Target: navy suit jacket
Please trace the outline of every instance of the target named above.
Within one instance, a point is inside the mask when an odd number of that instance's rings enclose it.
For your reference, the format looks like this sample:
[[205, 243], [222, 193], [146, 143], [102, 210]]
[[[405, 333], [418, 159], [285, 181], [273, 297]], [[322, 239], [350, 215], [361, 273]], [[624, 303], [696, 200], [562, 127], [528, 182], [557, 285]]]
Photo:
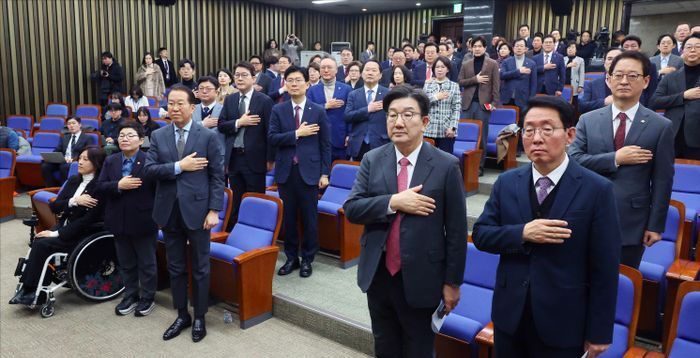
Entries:
[[380, 67], [382, 71], [392, 67], [391, 61], [389, 60], [385, 60], [380, 63]]
[[270, 127], [268, 139], [276, 151], [275, 158], [275, 182], [282, 184], [286, 183], [293, 165], [293, 156], [297, 156], [300, 175], [307, 185], [317, 185], [321, 176], [330, 174], [331, 152], [328, 121], [325, 109], [319, 105], [307, 100], [300, 123], [318, 124], [319, 130], [316, 135], [296, 138], [295, 134], [296, 126], [292, 101], [287, 101], [273, 106], [270, 121]]
[[[260, 116], [260, 122], [255, 126], [247, 126], [243, 135], [244, 142], [245, 158], [250, 169], [255, 173], [262, 174], [266, 172], [266, 162], [270, 162], [274, 161], [274, 152], [268, 142], [267, 138], [269, 127], [269, 120], [273, 104], [272, 100], [266, 95], [253, 90], [248, 108], [249, 114]], [[219, 132], [226, 136], [224, 153], [225, 157], [224, 166], [228, 168], [236, 136], [240, 128], [236, 129], [235, 122], [243, 115], [238, 111], [238, 107], [240, 100], [240, 91], [226, 97], [219, 119], [218, 126]]]
[[538, 92], [544, 83], [547, 95], [554, 95], [556, 91], [562, 91], [566, 80], [566, 66], [564, 63], [564, 59], [562, 55], [556, 52], [552, 52], [550, 62], [557, 65], [556, 69], [544, 70], [544, 50], [532, 58], [537, 66], [537, 78], [538, 82], [537, 87]]
[[449, 77], [451, 81], [458, 83], [458, 79], [459, 73], [461, 69], [462, 63], [462, 58], [457, 56], [457, 53], [455, 53], [451, 61], [452, 65], [449, 73]]
[[522, 235], [525, 224], [534, 219], [531, 205], [532, 165], [524, 166], [500, 174], [495, 184], [483, 212], [474, 225], [473, 242], [481, 250], [500, 255], [492, 306], [492, 318], [495, 328], [514, 335], [522, 319], [523, 310], [529, 294], [533, 321], [541, 340], [548, 345], [556, 347], [582, 347], [585, 340], [598, 344], [608, 344], [612, 342], [617, 290], [621, 231], [611, 182], [584, 168], [571, 159], [566, 170], [558, 184], [558, 189], [548, 218], [565, 220], [572, 231], [571, 237], [562, 244], [535, 244], [523, 241]]
[[[344, 120], [352, 125], [349, 135], [348, 146], [348, 156], [355, 157], [359, 154], [362, 143], [366, 134], [369, 134], [369, 143], [371, 150], [389, 142], [386, 123], [386, 112], [381, 110], [371, 113], [368, 112], [368, 105], [364, 87], [355, 90], [349, 94], [346, 104]], [[374, 101], [381, 101], [389, 91], [387, 88], [380, 85], [374, 95]]]
[[105, 214], [104, 223], [105, 229], [115, 235], [134, 235], [132, 236], [155, 234], [158, 228], [152, 217], [156, 187], [156, 183], [150, 178], [146, 177], [144, 168], [147, 154], [139, 150], [133, 158], [131, 176], [142, 180], [142, 185], [136, 189], [126, 190], [118, 190], [118, 183], [122, 178], [122, 164], [123, 154], [119, 152], [111, 155], [105, 159], [99, 178], [97, 188], [105, 199]]
[[[332, 147], [337, 148], [345, 148], [345, 138], [348, 134], [350, 128], [349, 124], [344, 121], [344, 116], [346, 105], [341, 106], [343, 107], [332, 109], [326, 109], [330, 127], [330, 139]], [[325, 108], [326, 101], [323, 82], [313, 86], [307, 91], [307, 98], [313, 102], [320, 105]], [[349, 85], [336, 81], [333, 98], [342, 100], [347, 104], [348, 95], [354, 90]]]
[[536, 95], [537, 89], [537, 68], [534, 61], [525, 57], [524, 59], [523, 66], [528, 68], [532, 71], [529, 75], [521, 74], [517, 67], [515, 57], [509, 57], [502, 63], [501, 67], [500, 78], [503, 82], [501, 89], [500, 99], [502, 103], [507, 103], [513, 98], [517, 107], [523, 108], [527, 107], [528, 100], [532, 97]]
[[[263, 88], [258, 92], [260, 92], [267, 95], [269, 92], [272, 85], [272, 77], [265, 75], [265, 73], [260, 73], [258, 75], [255, 83], [261, 86]], [[270, 71], [266, 71], [267, 74]]]
[[176, 176], [175, 171], [175, 162], [180, 161], [177, 150], [174, 124], [169, 124], [153, 132], [150, 138], [150, 146], [147, 153], [145, 169], [147, 176], [157, 181], [156, 196], [154, 204], [153, 219], [160, 227], [166, 227], [176, 200], [178, 200], [181, 218], [189, 230], [201, 230], [206, 216], [210, 210], [220, 211], [223, 205], [223, 194], [224, 190], [223, 177], [223, 163], [224, 157], [216, 133], [196, 123], [192, 122], [183, 153], [183, 157], [196, 152], [198, 157], [202, 157], [208, 159], [208, 166], [204, 169], [190, 172], [184, 171]]
[[422, 61], [418, 61], [415, 65], [412, 70], [412, 75], [411, 84], [422, 89], [426, 81], [426, 77], [427, 63]]
[[605, 78], [598, 78], [593, 80], [584, 82], [584, 89], [582, 95], [579, 95], [579, 110], [581, 114], [601, 108], [605, 106], [604, 102], [606, 97], [611, 94], [611, 92], [606, 83]]
[[286, 91], [282, 94], [278, 93], [281, 88], [281, 75], [271, 80], [269, 88], [268, 96], [276, 103], [290, 100], [290, 95]]

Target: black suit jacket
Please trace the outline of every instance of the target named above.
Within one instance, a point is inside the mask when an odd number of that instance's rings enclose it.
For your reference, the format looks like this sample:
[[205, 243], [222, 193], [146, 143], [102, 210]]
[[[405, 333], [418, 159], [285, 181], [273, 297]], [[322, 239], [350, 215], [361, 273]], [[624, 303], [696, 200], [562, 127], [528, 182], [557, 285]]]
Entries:
[[[420, 193], [435, 198], [436, 210], [428, 216], [402, 214], [400, 244], [402, 273], [405, 297], [408, 304], [415, 308], [437, 307], [441, 298], [444, 284], [458, 285], [462, 283], [465, 264], [467, 227], [465, 202], [459, 162], [455, 157], [424, 143], [420, 150], [409, 187], [413, 187], [422, 184], [423, 188]], [[397, 193], [396, 153], [392, 142], [367, 153], [364, 157], [351, 192], [343, 207], [350, 222], [366, 225], [361, 240], [361, 251], [358, 269], [358, 284], [364, 293], [369, 289], [378, 267], [395, 214], [388, 214], [390, 196]]]
[[259, 73], [258, 75], [255, 83], [261, 86], [262, 88], [259, 92], [263, 94], [268, 94], [271, 88], [272, 84], [272, 78], [264, 73]]
[[84, 238], [91, 232], [91, 228], [102, 221], [103, 216], [104, 200], [97, 192], [97, 176], [87, 186], [82, 194], [88, 194], [97, 199], [99, 203], [94, 208], [90, 208], [82, 206], [76, 206], [70, 207], [69, 202], [75, 193], [82, 181], [82, 175], [75, 175], [68, 178], [63, 188], [59, 193], [55, 201], [49, 204], [52, 211], [59, 216], [58, 224], [51, 230], [58, 231], [60, 240], [70, 243], [76, 243]]
[[[89, 144], [89, 140], [87, 135], [85, 135], [85, 132], [81, 132], [81, 134], [76, 141], [72, 149], [71, 157], [74, 161], [79, 157], [81, 153]], [[65, 155], [71, 138], [71, 134], [66, 132], [63, 136], [61, 141], [54, 150], [54, 152], [60, 152]]]
[[[697, 115], [700, 111], [700, 100], [684, 100], [684, 93], [686, 86], [685, 68], [682, 67], [678, 70], [670, 73], [662, 78], [651, 101], [651, 107], [656, 110], [661, 109], [665, 110], [664, 116], [670, 119], [673, 125], [674, 139], [680, 130], [683, 130], [685, 142], [688, 146], [697, 148], [700, 147], [700, 119]], [[684, 128], [680, 127], [683, 122]]]
[[145, 176], [144, 168], [146, 157], [144, 152], [138, 151], [134, 158], [131, 176], [142, 180], [142, 184], [139, 188], [130, 190], [118, 190], [118, 183], [122, 178], [122, 164], [123, 156], [121, 152], [113, 154], [106, 158], [98, 180], [97, 190], [105, 200], [105, 229], [116, 235], [145, 235], [157, 233], [158, 228], [152, 218], [153, 205], [155, 194], [155, 181]]
[[[267, 139], [269, 127], [269, 121], [273, 103], [271, 99], [266, 95], [253, 90], [248, 109], [249, 113], [260, 117], [260, 123], [255, 126], [249, 126], [245, 127], [244, 140], [245, 157], [251, 170], [259, 174], [264, 174], [266, 171], [266, 162], [274, 162], [274, 152]], [[225, 149], [225, 167], [229, 167], [231, 156], [236, 136], [240, 128], [236, 128], [235, 123], [242, 115], [238, 110], [241, 94], [238, 92], [226, 97], [224, 104], [219, 117], [218, 128], [220, 133], [226, 134]]]
[[[167, 59], [168, 65], [168, 70], [166, 73], [164, 62], [160, 57], [154, 61], [160, 68], [163, 76], [163, 78], [166, 88], [171, 86], [173, 84], [178, 82], [178, 78], [174, 66], [173, 62]], [[168, 74], [169, 74], [169, 79], [166, 79]]]

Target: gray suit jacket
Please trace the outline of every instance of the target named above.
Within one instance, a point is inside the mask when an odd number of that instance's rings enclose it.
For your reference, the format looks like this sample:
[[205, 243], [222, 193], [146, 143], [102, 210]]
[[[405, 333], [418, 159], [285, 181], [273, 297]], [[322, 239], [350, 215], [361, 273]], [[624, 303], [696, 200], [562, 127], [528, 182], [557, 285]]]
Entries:
[[623, 145], [636, 145], [652, 151], [653, 159], [645, 164], [616, 166], [615, 161], [614, 138], [611, 105], [582, 115], [577, 126], [576, 138], [569, 149], [569, 155], [585, 167], [607, 178], [613, 182], [618, 211], [620, 215], [620, 223], [623, 231], [622, 245], [638, 245], [642, 242], [644, 231], [647, 230], [660, 233], [664, 231], [674, 174], [674, 140], [671, 122], [667, 119], [640, 105]]
[[[192, 115], [192, 121], [202, 126], [203, 117], [202, 119], [202, 103], [195, 105], [195, 109]], [[223, 105], [215, 101], [211, 107], [211, 111], [209, 116], [212, 118], [219, 118], [222, 110], [223, 109]], [[217, 126], [212, 128], [207, 128], [217, 134], [218, 141], [221, 145], [221, 150], [224, 154], [225, 142], [226, 139], [224, 134], [220, 133]]]
[[[686, 88], [685, 68], [681, 65], [680, 70], [672, 72], [662, 78], [651, 100], [651, 107], [654, 109], [661, 109], [665, 110], [664, 116], [672, 121], [673, 125], [673, 132], [675, 137], [679, 130], [683, 130], [686, 144], [690, 147], [700, 148], [700, 117], [696, 114], [700, 113], [700, 100], [684, 100], [683, 95]], [[683, 123], [684, 128], [681, 128], [681, 123]]]
[[179, 200], [179, 207], [182, 218], [188, 229], [193, 230], [201, 229], [205, 218], [209, 210], [220, 211], [222, 207], [224, 186], [223, 179], [223, 156], [222, 147], [216, 139], [217, 134], [193, 121], [185, 146], [183, 156], [196, 152], [198, 157], [208, 158], [208, 165], [206, 169], [190, 172], [185, 171], [175, 176], [175, 162], [179, 161], [176, 144], [174, 124], [170, 124], [153, 132], [150, 138], [151, 145], [147, 153], [145, 168], [147, 176], [157, 181], [156, 194], [153, 210], [153, 219], [161, 227], [167, 226], [175, 201]]
[[367, 51], [368, 50], [364, 50], [360, 55], [360, 59], [362, 63], [369, 61], [367, 60], [373, 59], [376, 57], [376, 53], [372, 53], [372, 54], [371, 58], [370, 56]]
[[[573, 91], [572, 95], [577, 97], [578, 93], [578, 87], [584, 88], [585, 70], [585, 64], [582, 58], [578, 56], [574, 58], [573, 62], [577, 64], [576, 68], [572, 68], [571, 82], [571, 86]], [[564, 62], [567, 66], [569, 61], [568, 56], [564, 56]]]
[[[465, 200], [458, 159], [426, 143], [421, 147], [409, 187], [413, 187], [422, 184], [423, 188], [420, 193], [435, 198], [436, 210], [427, 217], [402, 214], [400, 239], [401, 267], [406, 302], [413, 308], [436, 308], [442, 296], [442, 288], [444, 284], [458, 285], [462, 284], [465, 262], [467, 229]], [[369, 288], [375, 275], [395, 214], [387, 215], [391, 195], [397, 193], [396, 155], [393, 143], [388, 143], [367, 153], [364, 157], [351, 192], [343, 207], [350, 222], [366, 226], [361, 241], [361, 252], [358, 267], [358, 285], [365, 293]]]
[[[676, 68], [676, 70], [681, 70], [684, 66], [683, 59], [679, 56], [674, 54], [669, 54], [668, 66]], [[661, 63], [661, 59], [660, 55], [650, 57], [650, 61], [655, 65], [658, 70], [662, 69]]]

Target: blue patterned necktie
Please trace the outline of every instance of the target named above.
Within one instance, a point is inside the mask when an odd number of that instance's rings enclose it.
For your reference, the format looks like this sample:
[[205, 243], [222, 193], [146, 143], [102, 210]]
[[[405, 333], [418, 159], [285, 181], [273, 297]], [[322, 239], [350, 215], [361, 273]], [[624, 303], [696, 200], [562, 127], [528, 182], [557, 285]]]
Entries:
[[124, 160], [122, 166], [122, 178], [131, 174], [133, 164], [133, 160], [129, 158], [128, 158]]

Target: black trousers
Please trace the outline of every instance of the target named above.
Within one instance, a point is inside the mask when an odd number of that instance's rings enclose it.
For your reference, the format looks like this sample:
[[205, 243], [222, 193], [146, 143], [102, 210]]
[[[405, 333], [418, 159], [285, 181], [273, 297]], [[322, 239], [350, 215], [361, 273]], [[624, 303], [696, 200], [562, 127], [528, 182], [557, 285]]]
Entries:
[[429, 137], [435, 141], [435, 146], [440, 149], [450, 154], [453, 154], [454, 148], [455, 138], [449, 138], [445, 137], [441, 138], [435, 138]]
[[296, 260], [299, 256], [298, 214], [300, 213], [303, 226], [303, 236], [301, 258], [309, 262], [313, 262], [315, 254], [318, 252], [319, 246], [318, 242], [317, 211], [318, 194], [319, 190], [318, 185], [309, 185], [304, 182], [299, 172], [298, 165], [292, 165], [292, 169], [285, 184], [279, 184], [279, 190], [280, 198], [284, 203], [283, 223], [284, 237], [284, 250], [288, 260]]
[[621, 258], [621, 264], [637, 269], [638, 269], [645, 249], [644, 245], [640, 244], [638, 245], [632, 245], [622, 246], [621, 251], [620, 260]]
[[583, 348], [584, 342], [578, 347], [566, 348], [552, 347], [543, 342], [539, 336], [533, 319], [529, 291], [528, 296], [518, 330], [512, 335], [498, 329], [497, 325], [494, 326], [494, 331], [495, 355], [499, 358], [538, 358], [542, 357], [553, 358], [580, 358], [584, 353]]
[[361, 162], [361, 161], [364, 156], [371, 148], [369, 144], [363, 141], [361, 145], [360, 149], [357, 156], [352, 158], [353, 161], [356, 161]]
[[700, 160], [700, 148], [696, 147], [692, 147], [688, 146], [685, 140], [685, 127], [683, 122], [680, 129], [677, 134], [675, 138], [675, 157], [678, 158], [696, 160]]
[[236, 153], [235, 150], [231, 155], [229, 166], [229, 174], [230, 186], [233, 191], [233, 206], [231, 216], [231, 222], [236, 222], [238, 217], [238, 213], [243, 194], [247, 192], [265, 193], [265, 173], [254, 173], [249, 166], [244, 153]]
[[[57, 187], [62, 185], [66, 181], [70, 167], [70, 163], [64, 163], [58, 164], [52, 163], [42, 162], [41, 167], [42, 176], [48, 188], [49, 187]], [[57, 180], [54, 175], [55, 172], [59, 172], [59, 179]]]
[[141, 235], [123, 235], [115, 236], [114, 240], [117, 257], [119, 261], [121, 274], [124, 281], [125, 287], [124, 297], [130, 297], [137, 296], [143, 299], [153, 300], [157, 285], [156, 252], [157, 232], [154, 233]]
[[491, 113], [483, 109], [479, 102], [472, 102], [470, 105], [468, 110], [462, 111], [461, 118], [473, 119], [480, 120], [482, 124], [481, 143], [480, 148], [483, 152], [480, 162], [480, 169], [483, 169], [487, 153], [486, 152], [486, 147], [488, 136], [488, 130], [490, 117]]
[[338, 148], [340, 147], [332, 147], [331, 150], [331, 159], [332, 161], [339, 160], [347, 160], [347, 152], [346, 154], [347, 149], [344, 147]]
[[178, 200], [176, 201], [167, 225], [163, 229], [164, 239], [169, 270], [174, 309], [186, 309], [188, 300], [188, 284], [187, 261], [188, 241], [191, 255], [192, 280], [193, 284], [192, 292], [195, 317], [202, 317], [208, 312], [210, 277], [210, 263], [209, 259], [210, 245], [210, 230], [199, 229], [191, 230], [185, 225], [180, 212]]
[[[43, 269], [45, 261], [50, 255], [58, 252], [69, 253], [77, 246], [78, 242], [68, 242], [57, 237], [58, 238], [40, 238], [35, 240], [32, 245], [30, 254], [21, 278], [21, 282], [28, 288], [34, 288], [38, 286], [41, 273]], [[48, 278], [46, 278], [43, 282], [48, 283]]]
[[380, 358], [391, 357], [404, 357], [427, 358], [433, 357], [435, 335], [431, 327], [431, 317], [437, 306], [432, 308], [414, 308], [408, 305], [405, 298], [404, 287], [401, 270], [393, 278], [386, 268], [384, 255], [383, 254], [371, 285], [367, 292], [367, 297], [371, 320], [373, 334], [375, 342], [375, 355]]

